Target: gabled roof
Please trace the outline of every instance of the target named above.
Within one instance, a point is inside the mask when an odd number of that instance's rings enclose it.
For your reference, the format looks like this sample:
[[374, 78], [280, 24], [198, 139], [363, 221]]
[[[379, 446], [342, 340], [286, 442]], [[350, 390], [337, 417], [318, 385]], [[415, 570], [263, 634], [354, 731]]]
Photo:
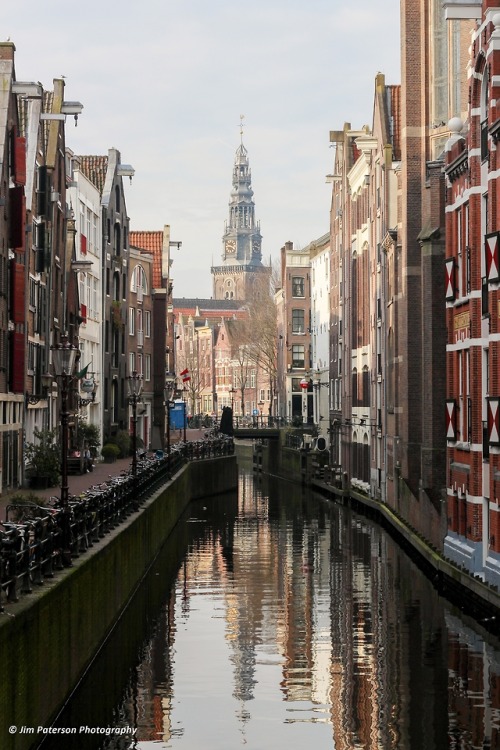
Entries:
[[102, 196], [104, 188], [108, 165], [108, 156], [88, 155], [84, 155], [82, 156], [78, 156], [82, 173], [96, 186]]
[[162, 284], [161, 266], [162, 262], [163, 234], [163, 230], [153, 231], [130, 231], [129, 236], [129, 241], [130, 245], [153, 255], [153, 287], [157, 289], [161, 288]]

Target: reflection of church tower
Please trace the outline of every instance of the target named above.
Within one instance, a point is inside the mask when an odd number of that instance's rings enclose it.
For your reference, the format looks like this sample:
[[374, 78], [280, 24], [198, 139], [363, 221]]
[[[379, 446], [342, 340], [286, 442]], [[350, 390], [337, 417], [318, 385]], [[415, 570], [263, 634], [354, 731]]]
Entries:
[[262, 263], [262, 240], [259, 223], [255, 221], [255, 208], [251, 183], [251, 172], [246, 150], [242, 141], [236, 152], [233, 171], [232, 186], [229, 205], [229, 221], [226, 225], [223, 237], [223, 265], [211, 268], [213, 279], [213, 295], [215, 299], [228, 299], [245, 300], [249, 298], [249, 292], [256, 274], [270, 271]]

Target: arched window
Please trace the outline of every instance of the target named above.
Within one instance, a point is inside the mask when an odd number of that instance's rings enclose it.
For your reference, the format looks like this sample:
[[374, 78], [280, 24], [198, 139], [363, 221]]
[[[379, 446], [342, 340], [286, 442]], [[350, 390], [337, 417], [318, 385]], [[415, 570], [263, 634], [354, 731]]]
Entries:
[[352, 374], [352, 406], [355, 407], [359, 405], [358, 400], [358, 373], [356, 368], [354, 368]]
[[369, 407], [370, 405], [370, 380], [368, 367], [365, 365], [362, 372], [362, 406]]
[[489, 98], [489, 69], [487, 65], [484, 65], [481, 87], [480, 104], [480, 125], [481, 131], [480, 135], [481, 151], [481, 162], [487, 159], [489, 154], [488, 133], [488, 120]]
[[121, 228], [119, 223], [115, 223], [114, 228], [114, 251], [116, 255], [121, 255]]
[[118, 271], [116, 271], [113, 276], [113, 300], [116, 301], [120, 300], [120, 275]]
[[138, 297], [142, 295], [146, 295], [148, 292], [148, 287], [146, 274], [143, 267], [141, 265], [137, 265], [134, 269], [132, 274], [130, 286], [130, 291], [133, 293], [137, 293]]

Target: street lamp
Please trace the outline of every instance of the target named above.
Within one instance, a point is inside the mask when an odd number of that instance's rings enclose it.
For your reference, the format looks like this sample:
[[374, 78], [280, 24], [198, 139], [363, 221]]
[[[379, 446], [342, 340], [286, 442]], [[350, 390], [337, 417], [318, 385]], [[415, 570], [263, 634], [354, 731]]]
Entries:
[[261, 427], [263, 426], [262, 417], [264, 403], [262, 400], [258, 402], [258, 405], [260, 413], [261, 423]]
[[171, 437], [170, 432], [170, 409], [175, 390], [176, 379], [174, 374], [167, 372], [165, 376], [164, 398], [166, 410], [166, 429], [167, 451], [167, 457], [168, 473], [170, 476]]
[[129, 390], [129, 402], [132, 406], [132, 449], [133, 453], [132, 458], [132, 472], [135, 486], [137, 471], [137, 404], [140, 399], [142, 388], [142, 376], [135, 371], [127, 378]]
[[73, 371], [78, 349], [68, 342], [67, 335], [62, 335], [60, 344], [51, 347], [54, 370], [56, 379], [60, 381], [61, 408], [60, 412], [61, 430], [61, 494], [60, 498], [63, 516], [63, 552], [66, 564], [71, 566], [70, 533], [69, 502], [68, 471], [68, 423], [69, 419], [68, 402], [69, 385], [73, 377]]
[[231, 408], [233, 411], [234, 405], [234, 394], [238, 393], [237, 392], [233, 385], [229, 391], [229, 392], [231, 395]]

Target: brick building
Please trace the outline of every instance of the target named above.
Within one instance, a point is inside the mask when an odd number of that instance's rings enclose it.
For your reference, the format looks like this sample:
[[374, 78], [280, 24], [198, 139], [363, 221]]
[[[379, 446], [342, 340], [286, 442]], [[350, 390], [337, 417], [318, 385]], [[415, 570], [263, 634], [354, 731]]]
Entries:
[[[281, 262], [280, 287], [276, 292], [278, 348], [277, 353], [277, 369], [278, 377], [277, 388], [278, 400], [276, 412], [277, 416], [301, 422], [313, 422], [314, 408], [313, 383], [311, 377], [312, 364], [311, 341], [311, 274], [310, 245], [302, 249], [295, 249], [289, 240], [281, 249]], [[302, 388], [301, 381], [309, 381], [308, 389]]]
[[500, 74], [500, 13], [492, 2], [480, 1], [466, 4], [447, 2], [447, 17], [467, 20], [472, 30], [471, 56], [468, 67], [469, 110], [450, 121], [451, 136], [446, 144], [447, 210], [446, 275], [447, 367], [446, 420], [447, 456], [448, 460], [446, 481], [448, 531], [445, 541], [445, 553], [458, 563], [496, 585], [500, 585], [500, 518], [498, 501], [500, 473], [500, 373], [499, 368], [500, 324], [500, 207], [498, 195], [498, 142], [500, 135], [500, 111], [498, 105], [498, 81]]

